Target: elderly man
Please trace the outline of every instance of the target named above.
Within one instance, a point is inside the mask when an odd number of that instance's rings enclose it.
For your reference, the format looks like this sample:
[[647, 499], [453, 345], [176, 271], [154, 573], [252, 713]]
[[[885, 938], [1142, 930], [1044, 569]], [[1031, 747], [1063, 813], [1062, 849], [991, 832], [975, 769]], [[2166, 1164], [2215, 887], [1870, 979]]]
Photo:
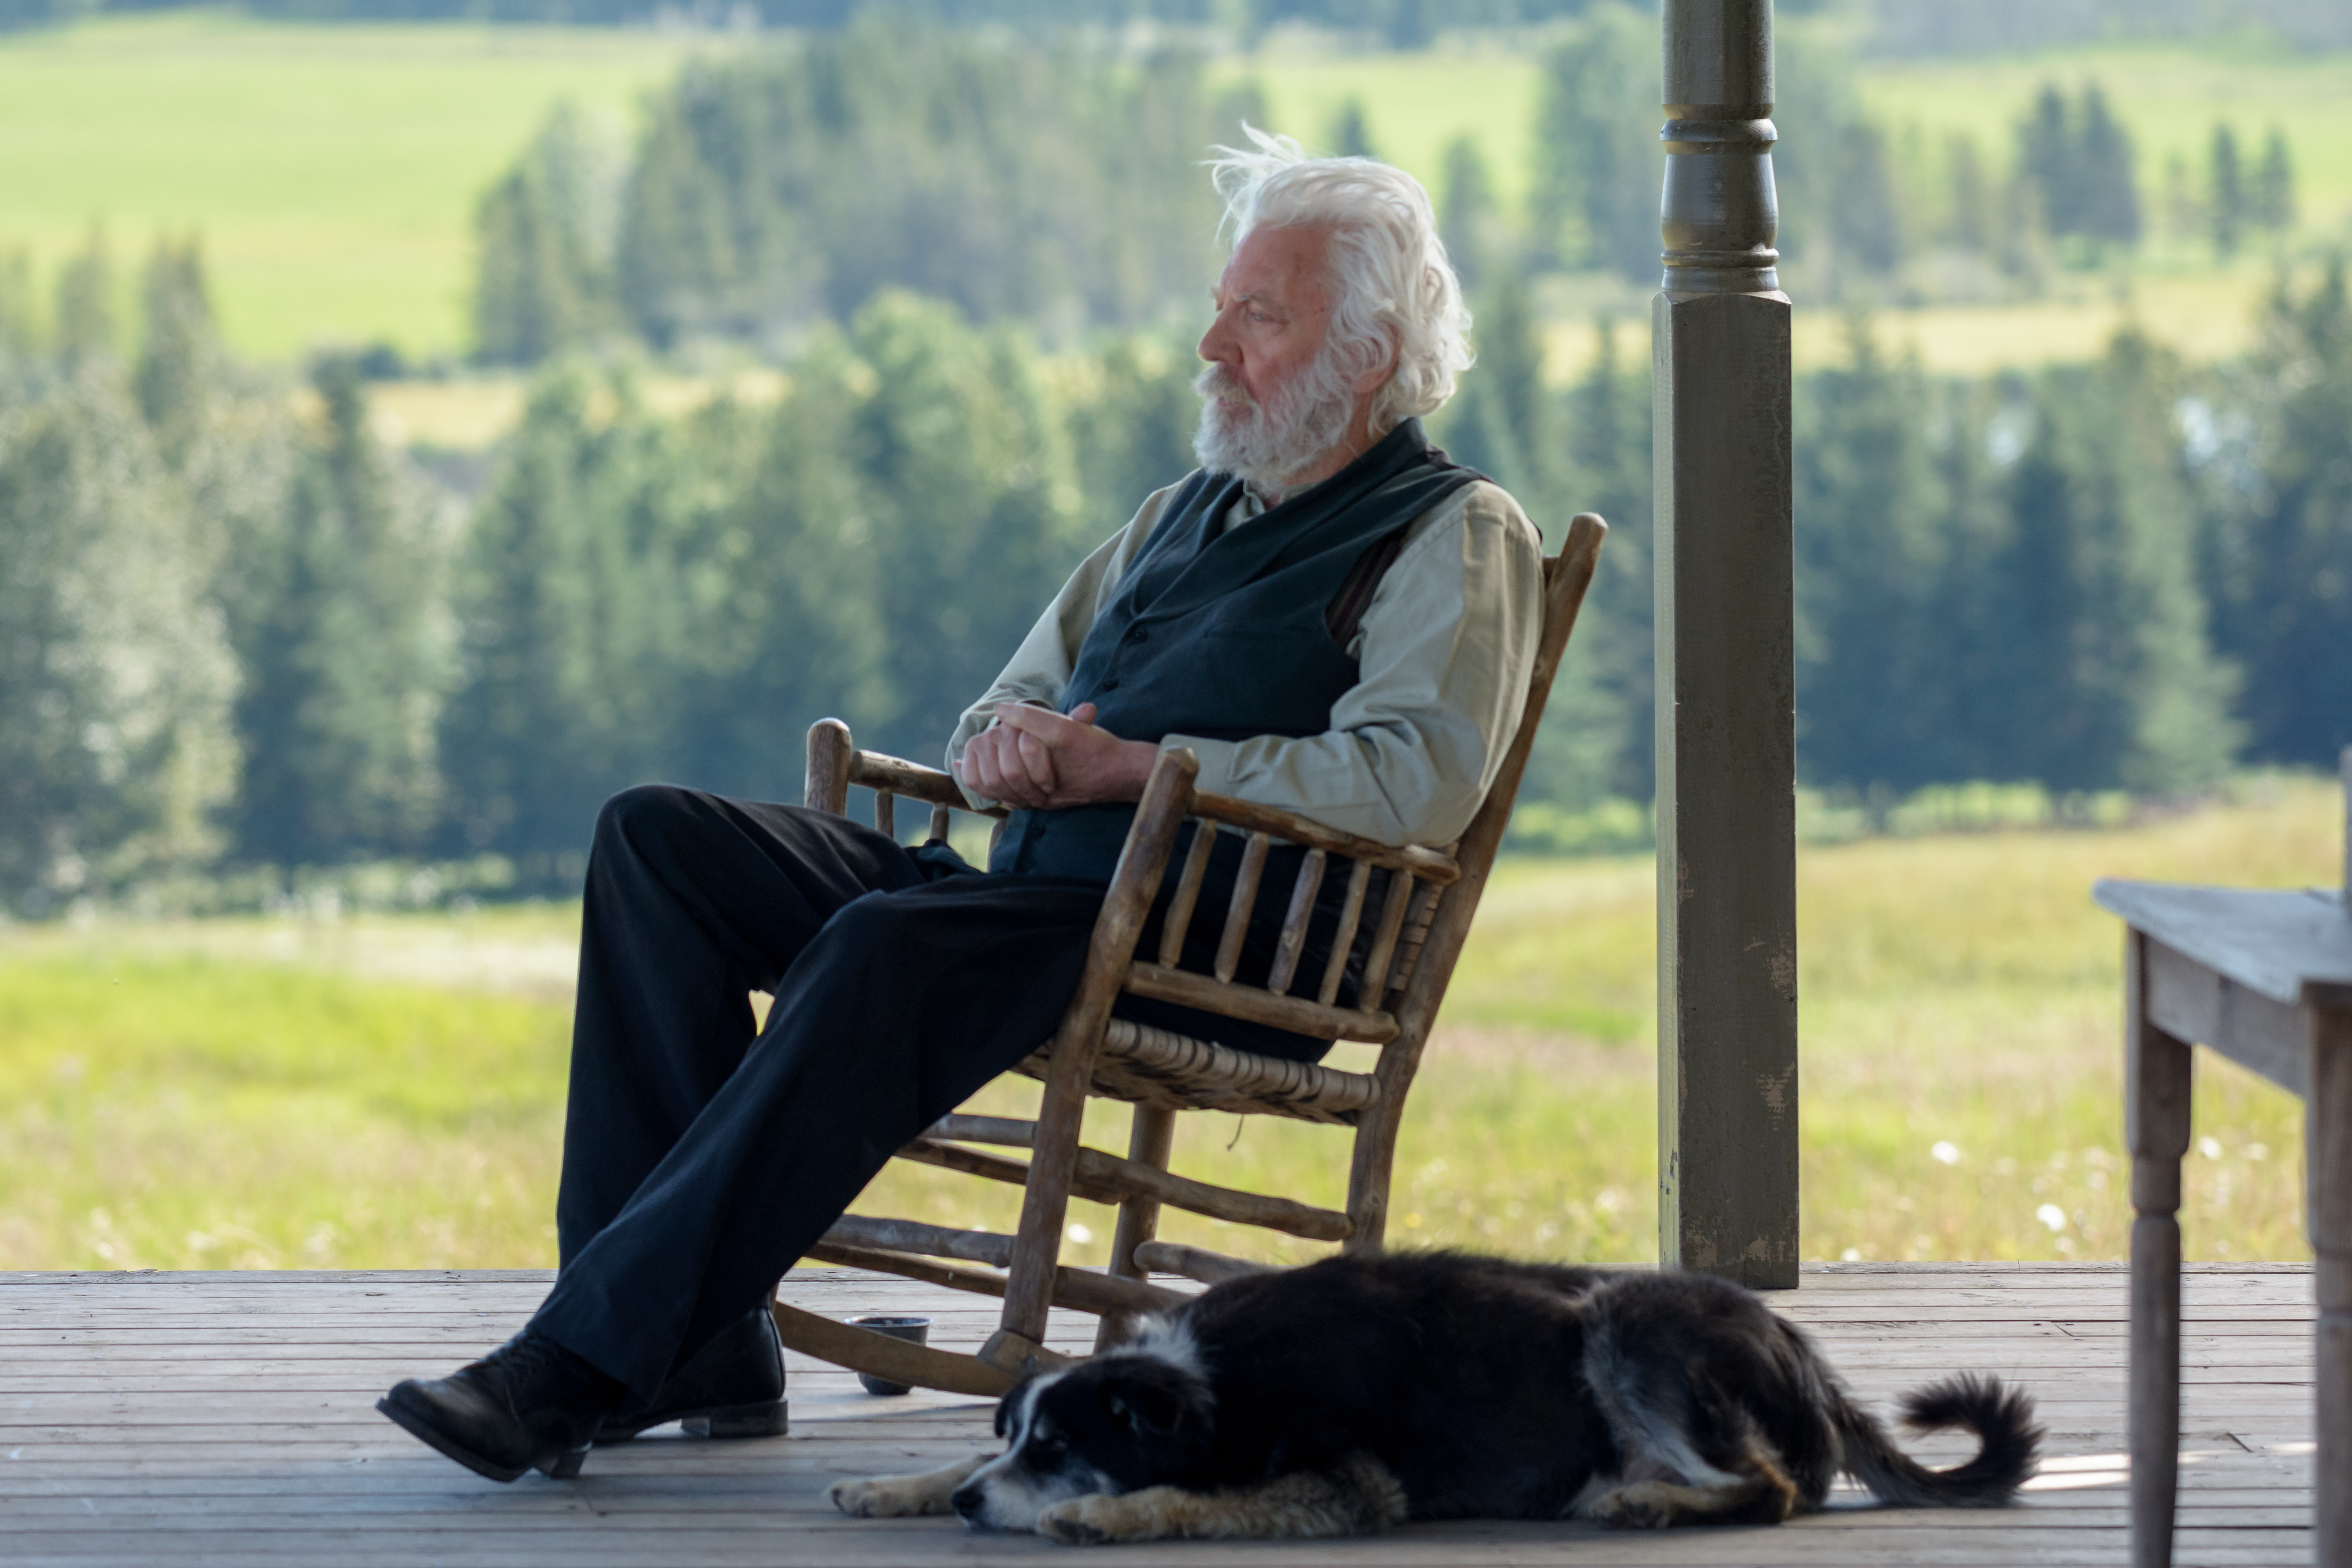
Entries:
[[[1417, 416], [1442, 406], [1468, 362], [1465, 311], [1419, 184], [1367, 159], [1306, 159], [1294, 143], [1255, 132], [1212, 166], [1237, 234], [1202, 343], [1200, 470], [1159, 494], [1083, 563], [952, 738], [949, 761], [972, 801], [1015, 807], [985, 874], [938, 842], [910, 850], [841, 817], [662, 787], [625, 792], [602, 815], [589, 867], [559, 1220], [562, 1268], [548, 1299], [517, 1339], [445, 1379], [401, 1383], [378, 1408], [442, 1453], [493, 1479], [573, 1474], [589, 1447], [671, 1419], [713, 1437], [781, 1433], [785, 1422], [782, 1358], [764, 1304], [776, 1280], [903, 1144], [1049, 1036], [1077, 981], [1097, 910], [1155, 754], [1181, 745], [1199, 753], [1202, 787], [1295, 811], [1384, 843], [1446, 842], [1466, 826], [1510, 743], [1541, 619], [1539, 539], [1509, 496], [1428, 447]], [[1326, 1043], [1125, 998], [1129, 1014], [1263, 1052], [1312, 1058]], [[764, 1030], [755, 1030], [748, 992], [773, 994]]]

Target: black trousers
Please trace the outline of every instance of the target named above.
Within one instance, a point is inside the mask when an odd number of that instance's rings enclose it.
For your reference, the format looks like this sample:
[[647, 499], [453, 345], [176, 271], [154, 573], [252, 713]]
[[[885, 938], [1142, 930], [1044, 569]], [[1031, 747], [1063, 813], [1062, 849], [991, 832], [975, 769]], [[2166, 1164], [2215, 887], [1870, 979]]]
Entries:
[[[1075, 989], [1104, 890], [1098, 882], [973, 871], [940, 847], [915, 852], [844, 817], [649, 785], [616, 795], [601, 814], [589, 862], [558, 1222], [561, 1272], [531, 1325], [649, 1399], [669, 1369], [756, 1305], [904, 1143], [1049, 1037]], [[1313, 1058], [1325, 1042], [1223, 1025], [1220, 1036], [1248, 1049]], [[1124, 997], [1121, 1012], [1197, 1033], [1201, 1016]], [[755, 1032], [751, 991], [773, 994], [766, 1028]]]

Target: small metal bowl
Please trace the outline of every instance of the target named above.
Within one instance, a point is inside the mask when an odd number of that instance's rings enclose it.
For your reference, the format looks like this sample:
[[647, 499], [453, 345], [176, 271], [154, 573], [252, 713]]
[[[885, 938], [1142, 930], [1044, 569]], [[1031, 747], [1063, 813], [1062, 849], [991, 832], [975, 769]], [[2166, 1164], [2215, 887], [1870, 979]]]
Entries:
[[[878, 1315], [850, 1319], [850, 1324], [892, 1338], [920, 1345], [926, 1344], [933, 1320], [928, 1317], [905, 1315]], [[861, 1384], [869, 1394], [885, 1397], [904, 1395], [911, 1392], [911, 1385], [887, 1381], [861, 1372], [857, 1374]]]

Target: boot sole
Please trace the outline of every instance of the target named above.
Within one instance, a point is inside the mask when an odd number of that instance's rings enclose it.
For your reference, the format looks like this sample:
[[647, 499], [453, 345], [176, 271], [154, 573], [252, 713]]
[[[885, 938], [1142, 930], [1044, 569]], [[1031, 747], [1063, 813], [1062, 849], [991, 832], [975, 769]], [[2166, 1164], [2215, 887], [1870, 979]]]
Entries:
[[625, 1423], [609, 1423], [599, 1429], [594, 1441], [600, 1446], [627, 1441], [652, 1428], [673, 1421], [679, 1422], [689, 1436], [716, 1440], [732, 1440], [787, 1436], [789, 1429], [789, 1401], [781, 1399], [770, 1402], [677, 1410], [632, 1418]]
[[417, 1415], [384, 1397], [376, 1401], [376, 1409], [406, 1432], [436, 1451], [487, 1479], [510, 1485], [529, 1469], [538, 1469], [555, 1479], [569, 1479], [578, 1476], [587, 1453], [585, 1448], [565, 1451], [521, 1468], [509, 1467], [494, 1463], [455, 1442]]

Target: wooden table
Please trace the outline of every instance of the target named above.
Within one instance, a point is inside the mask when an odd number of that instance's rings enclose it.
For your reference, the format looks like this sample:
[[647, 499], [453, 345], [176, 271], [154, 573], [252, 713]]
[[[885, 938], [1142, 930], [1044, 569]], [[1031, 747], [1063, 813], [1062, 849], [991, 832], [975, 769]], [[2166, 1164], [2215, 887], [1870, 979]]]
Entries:
[[2344, 894], [2334, 890], [2261, 891], [2103, 879], [2094, 892], [2098, 903], [2127, 922], [2126, 1134], [2133, 1165], [2128, 1432], [2134, 1568], [2161, 1568], [2171, 1562], [2180, 1411], [2180, 1165], [2190, 1138], [2192, 1045], [2215, 1049], [2304, 1099], [2306, 1113], [2306, 1222], [2315, 1257], [2316, 1344], [2315, 1562], [2323, 1568], [2352, 1568], [2352, 918]]

